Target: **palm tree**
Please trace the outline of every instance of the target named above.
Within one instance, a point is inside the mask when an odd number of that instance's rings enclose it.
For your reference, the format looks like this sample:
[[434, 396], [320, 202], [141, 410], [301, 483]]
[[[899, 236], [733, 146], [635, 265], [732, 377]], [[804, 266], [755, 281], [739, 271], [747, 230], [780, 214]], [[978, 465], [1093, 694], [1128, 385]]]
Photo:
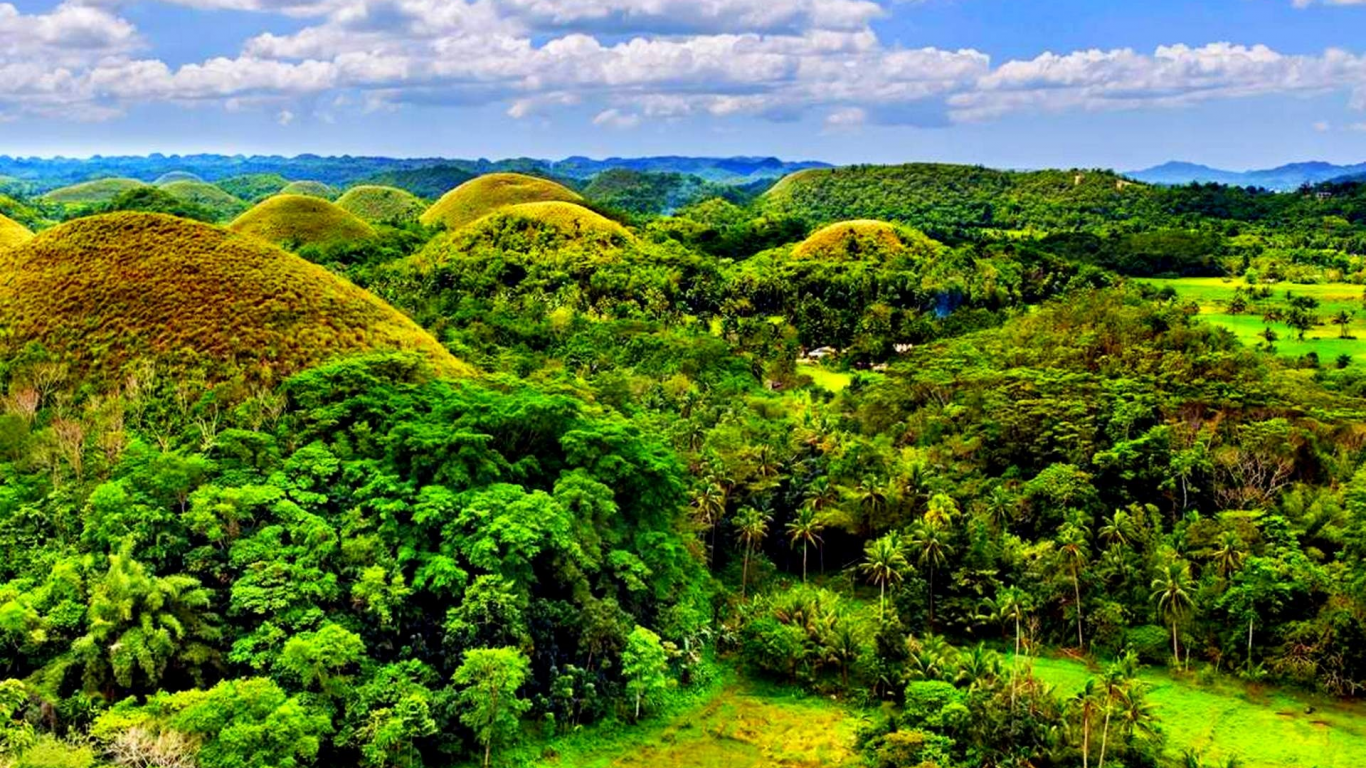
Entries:
[[1012, 520], [1016, 507], [1016, 498], [1004, 487], [998, 485], [991, 490], [986, 499], [985, 508], [989, 519], [998, 531], [1004, 531]]
[[909, 565], [905, 557], [899, 536], [893, 532], [865, 544], [865, 561], [859, 566], [871, 581], [880, 587], [880, 620], [885, 620], [885, 593], [888, 585], [901, 582]]
[[1015, 636], [1015, 649], [1011, 669], [1011, 706], [1013, 711], [1015, 705], [1017, 672], [1022, 641], [1021, 624], [1029, 610], [1028, 605], [1029, 595], [1017, 587], [1013, 586], [999, 590], [994, 600], [989, 600], [988, 604], [997, 620], [1013, 623]]
[[1221, 535], [1217, 546], [1211, 553], [1211, 558], [1222, 577], [1227, 579], [1229, 575], [1240, 568], [1244, 557], [1242, 549], [1243, 543], [1240, 537], [1233, 531], [1224, 531]]
[[[719, 482], [709, 478], [701, 488], [694, 492], [692, 499], [692, 516], [695, 522], [705, 531], [714, 531], [725, 512], [727, 501], [727, 496], [724, 486]], [[711, 545], [708, 550], [708, 563], [713, 560], [715, 544], [715, 538], [713, 534]]]
[[809, 505], [803, 507], [798, 511], [797, 516], [786, 524], [786, 529], [790, 542], [794, 547], [800, 540], [802, 548], [802, 579], [805, 584], [807, 577], [807, 556], [808, 546], [815, 545], [818, 549], [823, 542], [821, 534], [825, 526], [816, 509]]
[[1346, 310], [1340, 310], [1333, 318], [1333, 322], [1340, 327], [1340, 338], [1345, 339], [1351, 338], [1349, 334], [1349, 328], [1352, 318], [1352, 313]]
[[865, 476], [853, 493], [861, 513], [861, 517], [859, 526], [861, 530], [871, 530], [874, 522], [886, 511], [889, 501], [886, 492], [873, 476]]
[[1178, 641], [1178, 624], [1193, 604], [1191, 594], [1195, 587], [1188, 564], [1173, 558], [1166, 565], [1162, 572], [1152, 582], [1152, 599], [1156, 602], [1158, 610], [1171, 623], [1174, 663], [1179, 666], [1180, 660]]
[[771, 516], [766, 513], [752, 507], [744, 507], [738, 513], [735, 522], [740, 540], [744, 546], [744, 555], [742, 573], [742, 598], [746, 596], [748, 565], [752, 553], [767, 535]]
[[1132, 542], [1134, 535], [1134, 526], [1132, 516], [1126, 510], [1116, 510], [1100, 529], [1099, 534], [1100, 539], [1110, 546], [1127, 546]]
[[933, 627], [935, 602], [934, 593], [934, 579], [935, 571], [946, 563], [948, 555], [953, 554], [953, 548], [946, 542], [943, 530], [939, 525], [928, 522], [922, 522], [916, 526], [911, 538], [910, 544], [918, 552], [917, 559], [920, 566], [927, 566], [929, 571], [929, 624]]
[[948, 494], [937, 493], [929, 500], [927, 510], [923, 517], [925, 523], [939, 527], [947, 527], [960, 511], [957, 504]]
[[1087, 547], [1084, 528], [1068, 523], [1061, 529], [1059, 536], [1059, 552], [1073, 581], [1077, 621], [1077, 627], [1079, 648], [1085, 648], [1082, 626], [1083, 622], [1083, 613], [1079, 582], [1080, 572], [1085, 567], [1087, 559]]
[[1096, 689], [1096, 682], [1094, 678], [1089, 678], [1081, 689], [1068, 703], [1069, 707], [1079, 716], [1081, 722], [1083, 762], [1083, 768], [1088, 768], [1089, 764], [1090, 733], [1091, 719], [1095, 712], [1098, 697]]
[[848, 669], [857, 659], [860, 653], [861, 645], [854, 623], [847, 620], [836, 620], [825, 634], [822, 641], [822, 655], [825, 662], [836, 664], [840, 668], [844, 690], [848, 690]]

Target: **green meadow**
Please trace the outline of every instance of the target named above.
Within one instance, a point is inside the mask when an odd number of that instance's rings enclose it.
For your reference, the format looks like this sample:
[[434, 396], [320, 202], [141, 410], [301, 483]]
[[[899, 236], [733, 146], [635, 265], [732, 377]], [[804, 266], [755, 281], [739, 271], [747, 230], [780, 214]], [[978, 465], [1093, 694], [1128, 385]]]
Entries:
[[[1355, 768], [1366, 765], [1366, 709], [1362, 705], [1275, 689], [1249, 686], [1230, 678], [1198, 685], [1186, 676], [1175, 677], [1162, 670], [1144, 670], [1139, 676], [1149, 687], [1149, 697], [1168, 739], [1167, 753], [1175, 759], [1188, 749], [1201, 753], [1207, 765], [1222, 765], [1232, 758], [1242, 768]], [[1087, 679], [1100, 675], [1080, 662], [1066, 659], [1034, 658], [1034, 675], [1055, 687], [1064, 698], [1082, 688]]]
[[[1272, 297], [1250, 301], [1248, 310], [1237, 314], [1229, 312], [1229, 306], [1238, 288], [1250, 288], [1241, 278], [1203, 278], [1145, 279], [1148, 284], [1173, 288], [1182, 299], [1199, 303], [1202, 317], [1233, 332], [1243, 343], [1251, 346], [1263, 343], [1262, 333], [1269, 324], [1279, 337], [1275, 343], [1277, 354], [1298, 358], [1315, 351], [1322, 365], [1331, 366], [1340, 355], [1349, 355], [1354, 366], [1366, 365], [1366, 305], [1363, 301], [1364, 286], [1347, 283], [1296, 284], [1280, 283], [1269, 285]], [[1317, 300], [1319, 305], [1315, 312], [1321, 324], [1305, 332], [1302, 342], [1298, 337], [1298, 332], [1283, 321], [1265, 322], [1262, 316], [1266, 308], [1287, 308], [1287, 291], [1297, 296], [1307, 296]], [[1356, 338], [1341, 338], [1342, 329], [1331, 321], [1342, 310], [1353, 316], [1347, 328], [1348, 335]]]

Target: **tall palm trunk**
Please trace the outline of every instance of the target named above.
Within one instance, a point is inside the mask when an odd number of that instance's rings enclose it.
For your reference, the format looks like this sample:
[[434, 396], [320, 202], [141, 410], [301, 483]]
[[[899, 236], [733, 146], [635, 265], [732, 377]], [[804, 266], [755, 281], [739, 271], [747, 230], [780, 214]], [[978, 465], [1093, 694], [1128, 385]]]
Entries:
[[803, 539], [803, 556], [802, 563], [803, 565], [802, 578], [804, 584], [807, 580], [807, 557], [808, 543]]
[[1015, 653], [1012, 659], [1011, 682], [1011, 709], [1014, 710], [1016, 702], [1018, 667], [1021, 643], [1020, 626], [1020, 622], [1018, 614], [1014, 618], [1015, 626]]
[[744, 599], [746, 595], [748, 565], [750, 553], [750, 549], [749, 545], [746, 545], [744, 552], [742, 571], [742, 599]]
[[1172, 636], [1174, 662], [1180, 669], [1181, 661], [1178, 646], [1177, 622], [1173, 615], [1172, 624]]
[[1082, 604], [1080, 596], [1079, 583], [1079, 574], [1074, 565], [1073, 569], [1074, 585], [1074, 591], [1076, 602], [1078, 639], [1078, 648], [1084, 650], [1085, 646], [1083, 636], [1082, 623], [1083, 619], [1082, 614]]
[[1104, 768], [1107, 744], [1108, 742], [1108, 729], [1111, 716], [1111, 709], [1108, 692], [1107, 694], [1106, 709], [1106, 713], [1103, 730], [1102, 741], [1099, 758], [1098, 768]]
[[1089, 727], [1090, 717], [1089, 710], [1084, 710], [1083, 717], [1083, 768], [1089, 768]]

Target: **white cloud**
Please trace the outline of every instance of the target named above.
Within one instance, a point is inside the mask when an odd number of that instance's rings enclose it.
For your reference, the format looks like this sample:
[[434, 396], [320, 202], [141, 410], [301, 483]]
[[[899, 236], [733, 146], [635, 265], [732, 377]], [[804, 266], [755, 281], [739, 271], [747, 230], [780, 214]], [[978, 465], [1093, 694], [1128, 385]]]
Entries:
[[621, 129], [629, 129], [638, 126], [641, 121], [641, 116], [635, 113], [625, 112], [615, 108], [609, 108], [596, 115], [592, 122], [597, 126]]
[[864, 124], [868, 117], [866, 109], [858, 107], [845, 107], [834, 110], [825, 117], [825, 124], [828, 129], [838, 130], [856, 128]]

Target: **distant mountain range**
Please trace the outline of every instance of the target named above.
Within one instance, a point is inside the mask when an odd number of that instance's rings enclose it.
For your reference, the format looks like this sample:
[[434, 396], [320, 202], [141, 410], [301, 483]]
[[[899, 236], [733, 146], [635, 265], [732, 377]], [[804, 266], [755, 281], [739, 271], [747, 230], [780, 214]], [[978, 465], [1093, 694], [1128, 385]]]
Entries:
[[24, 183], [39, 191], [106, 177], [133, 178], [149, 182], [169, 172], [187, 172], [212, 182], [245, 174], [278, 174], [292, 180], [314, 180], [337, 186], [392, 174], [437, 172], [431, 175], [454, 179], [501, 171], [513, 171], [584, 181], [608, 169], [626, 169], [646, 172], [691, 174], [713, 183], [743, 184], [781, 177], [795, 171], [828, 165], [810, 161], [790, 162], [771, 157], [662, 157], [593, 159], [573, 156], [562, 160], [515, 158], [493, 161], [485, 159], [418, 158], [400, 159], [381, 157], [299, 155], [295, 157], [200, 154], [182, 156], [155, 154], [144, 156], [96, 156], [89, 158], [29, 158], [0, 156], [0, 179]]
[[1176, 185], [1198, 182], [1260, 187], [1277, 190], [1293, 190], [1305, 184], [1315, 184], [1332, 181], [1366, 180], [1366, 163], [1351, 165], [1337, 165], [1325, 162], [1305, 162], [1289, 164], [1269, 169], [1241, 171], [1224, 170], [1187, 162], [1169, 162], [1152, 168], [1126, 173], [1132, 178], [1153, 184]]

